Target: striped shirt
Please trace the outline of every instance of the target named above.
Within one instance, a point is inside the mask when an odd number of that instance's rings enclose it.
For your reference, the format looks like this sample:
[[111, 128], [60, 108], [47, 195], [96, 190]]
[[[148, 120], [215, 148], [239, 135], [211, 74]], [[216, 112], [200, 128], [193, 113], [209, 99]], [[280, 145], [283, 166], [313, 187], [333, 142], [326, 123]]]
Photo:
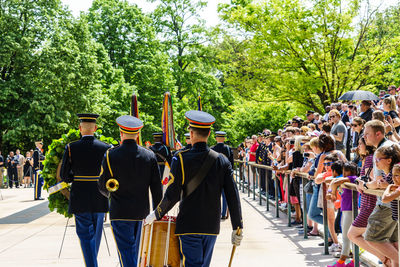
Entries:
[[[370, 215], [374, 209], [376, 204], [377, 198], [375, 195], [372, 195], [364, 193], [362, 195], [361, 193], [360, 208], [360, 212], [357, 217], [354, 221], [352, 225], [356, 227], [364, 228], [367, 226], [368, 220], [368, 219]], [[362, 176], [366, 175], [366, 170], [373, 167], [373, 155], [368, 155], [365, 159], [365, 161], [360, 173], [361, 177]]]

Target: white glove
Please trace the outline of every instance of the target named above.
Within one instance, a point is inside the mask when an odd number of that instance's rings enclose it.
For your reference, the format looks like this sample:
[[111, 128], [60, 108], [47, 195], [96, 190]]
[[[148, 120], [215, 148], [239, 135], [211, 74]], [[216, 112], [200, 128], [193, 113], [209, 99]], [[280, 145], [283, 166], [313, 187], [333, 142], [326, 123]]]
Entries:
[[149, 224], [153, 223], [156, 219], [155, 213], [154, 211], [150, 213], [145, 219], [144, 225], [145, 224]]
[[243, 235], [241, 234], [243, 233], [242, 229], [240, 235], [235, 234], [237, 233], [237, 230], [233, 230], [232, 235], [232, 244], [236, 246], [240, 246], [241, 240], [243, 239]]

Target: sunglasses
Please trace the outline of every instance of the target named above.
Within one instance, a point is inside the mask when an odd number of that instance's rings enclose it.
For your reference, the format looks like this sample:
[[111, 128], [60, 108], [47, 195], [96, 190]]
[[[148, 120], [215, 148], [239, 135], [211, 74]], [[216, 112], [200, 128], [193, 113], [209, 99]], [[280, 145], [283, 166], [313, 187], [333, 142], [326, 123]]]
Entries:
[[352, 127], [357, 127], [359, 125], [357, 124], [351, 124]]
[[375, 161], [378, 162], [379, 162], [384, 159], [389, 159], [387, 158], [375, 158]]
[[334, 163], [332, 162], [327, 162], [322, 164], [325, 166], [330, 166]]
[[329, 116], [329, 118], [335, 118], [337, 116], [333, 115], [335, 116]]

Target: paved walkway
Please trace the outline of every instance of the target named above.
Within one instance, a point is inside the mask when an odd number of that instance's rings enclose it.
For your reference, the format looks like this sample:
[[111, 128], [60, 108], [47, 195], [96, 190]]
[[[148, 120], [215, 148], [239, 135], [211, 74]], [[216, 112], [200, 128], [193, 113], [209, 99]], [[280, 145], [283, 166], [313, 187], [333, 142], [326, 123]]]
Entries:
[[[4, 267], [35, 266], [41, 267], [50, 266], [84, 266], [73, 219], [69, 220], [64, 244], [59, 258], [58, 255], [67, 219], [54, 212], [49, 212], [46, 201], [33, 201], [33, 189], [21, 189], [1, 189], [0, 202], [0, 266]], [[274, 212], [264, 212], [265, 206], [259, 207], [257, 202], [253, 202], [247, 195], [241, 194], [242, 209], [244, 220], [244, 238], [241, 246], [237, 248], [232, 266], [280, 266], [284, 267], [291, 266], [325, 266], [333, 261], [332, 257], [322, 255], [322, 248], [316, 245], [322, 240], [316, 236], [306, 241], [297, 234], [297, 229], [286, 227], [287, 220], [282, 213], [280, 218], [273, 218]], [[221, 232], [217, 240], [211, 265], [212, 267], [228, 266], [231, 249], [230, 237], [232, 231], [229, 219], [221, 224]], [[114, 241], [110, 229], [109, 222], [105, 222], [105, 230], [110, 252], [109, 256], [104, 237], [101, 244], [98, 260], [100, 266], [110, 266], [114, 267], [119, 265]]]

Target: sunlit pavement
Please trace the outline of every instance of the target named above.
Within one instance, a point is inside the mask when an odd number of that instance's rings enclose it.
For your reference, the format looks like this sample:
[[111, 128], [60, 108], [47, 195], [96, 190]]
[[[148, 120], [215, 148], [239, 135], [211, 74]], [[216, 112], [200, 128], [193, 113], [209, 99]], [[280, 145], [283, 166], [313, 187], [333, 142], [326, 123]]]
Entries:
[[[67, 219], [55, 212], [49, 212], [47, 200], [33, 201], [33, 188], [20, 188], [18, 189], [1, 189], [0, 202], [0, 266], [64, 266], [84, 266], [79, 242], [75, 232], [75, 224], [73, 218], [69, 220], [63, 246], [59, 257], [60, 250]], [[244, 238], [240, 247], [236, 249], [232, 266], [326, 266], [335, 260], [330, 256], [322, 255], [323, 248], [316, 246], [322, 239], [318, 237], [312, 237], [306, 240], [299, 236], [296, 227], [288, 228], [286, 216], [282, 213], [280, 218], [275, 218], [272, 205], [270, 212], [265, 212], [265, 206], [260, 206], [245, 194], [241, 194], [241, 200], [244, 223]], [[221, 223], [221, 231], [216, 243], [212, 260], [211, 266], [228, 266], [232, 248], [231, 241], [232, 228], [229, 219]], [[119, 266], [116, 247], [110, 229], [109, 220], [104, 225], [105, 232], [110, 252], [109, 256], [104, 236], [102, 240], [98, 258], [99, 266]], [[43, 197], [48, 197], [45, 191]]]

